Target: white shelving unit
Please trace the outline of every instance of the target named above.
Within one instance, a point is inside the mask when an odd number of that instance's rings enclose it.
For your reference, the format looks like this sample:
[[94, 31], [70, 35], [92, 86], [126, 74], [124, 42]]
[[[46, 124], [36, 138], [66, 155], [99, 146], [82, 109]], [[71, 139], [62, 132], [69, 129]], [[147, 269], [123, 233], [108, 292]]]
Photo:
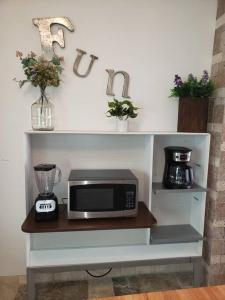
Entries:
[[[164, 132], [128, 132], [124, 133], [112, 132], [88, 132], [64, 131], [42, 132], [29, 131], [25, 133], [26, 143], [26, 189], [27, 213], [29, 212], [33, 204], [37, 191], [32, 166], [41, 162], [54, 163], [61, 168], [63, 176], [61, 184], [56, 187], [54, 191], [59, 199], [67, 196], [67, 179], [71, 169], [88, 168], [114, 169], [123, 168], [131, 169], [139, 181], [139, 201], [143, 201], [156, 218], [158, 227], [151, 229], [131, 229], [75, 232], [37, 233], [27, 234], [27, 260], [30, 300], [34, 295], [33, 288], [32, 271], [42, 268], [54, 268], [66, 266], [73, 266], [81, 269], [89, 266], [96, 267], [106, 265], [125, 264], [123, 265], [149, 263], [156, 260], [180, 259], [184, 258], [193, 259], [202, 257], [202, 242], [204, 226], [205, 205], [207, 186], [207, 179], [210, 138], [209, 134]], [[196, 187], [191, 190], [168, 191], [162, 188], [160, 184], [162, 180], [164, 164], [164, 150], [165, 146], [183, 146], [193, 149], [191, 163], [194, 170]], [[184, 225], [197, 233], [192, 240], [190, 231], [187, 239], [178, 240], [176, 232]], [[170, 232], [171, 239], [160, 244], [160, 238], [165, 235], [164, 228]], [[175, 228], [175, 235], [173, 238], [173, 228]]]

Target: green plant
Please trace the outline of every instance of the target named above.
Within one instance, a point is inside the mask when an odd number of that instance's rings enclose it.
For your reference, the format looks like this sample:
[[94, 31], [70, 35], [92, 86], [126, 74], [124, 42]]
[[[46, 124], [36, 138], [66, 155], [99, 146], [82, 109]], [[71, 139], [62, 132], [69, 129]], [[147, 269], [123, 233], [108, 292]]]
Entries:
[[26, 79], [17, 81], [21, 88], [25, 83], [29, 82], [36, 87], [40, 87], [42, 93], [44, 92], [47, 86], [52, 86], [57, 87], [60, 83], [60, 75], [63, 69], [61, 65], [62, 61], [63, 61], [63, 57], [54, 56], [51, 61], [46, 60], [42, 55], [38, 57], [35, 53], [31, 51], [26, 57], [23, 57], [23, 53], [19, 51], [16, 51], [16, 56], [19, 58], [23, 68]]
[[171, 93], [170, 97], [177, 97], [181, 98], [186, 97], [203, 97], [201, 98], [213, 96], [212, 95], [212, 94], [215, 88], [213, 83], [209, 78], [208, 72], [207, 71], [203, 71], [203, 75], [202, 76], [199, 80], [191, 74], [189, 74], [187, 79], [186, 81], [182, 81], [181, 77], [179, 75], [175, 75], [174, 85], [175, 83], [175, 85], [173, 89], [171, 89]]
[[125, 119], [132, 118], [136, 118], [138, 114], [136, 112], [139, 108], [134, 106], [132, 102], [128, 100], [118, 101], [120, 100], [114, 99], [113, 101], [109, 101], [108, 104], [109, 109], [107, 112], [107, 117], [116, 117], [121, 120], [125, 118]]

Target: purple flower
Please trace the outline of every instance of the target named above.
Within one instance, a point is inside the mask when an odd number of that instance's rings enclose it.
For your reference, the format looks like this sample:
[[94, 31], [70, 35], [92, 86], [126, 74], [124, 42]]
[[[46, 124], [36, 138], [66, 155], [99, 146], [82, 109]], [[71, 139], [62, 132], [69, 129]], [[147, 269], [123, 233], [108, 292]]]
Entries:
[[203, 85], [206, 85], [209, 79], [209, 76], [207, 71], [205, 70], [204, 69], [202, 79], [201, 80]]
[[181, 87], [183, 84], [182, 80], [180, 76], [176, 74], [175, 77], [175, 78], [174, 82], [177, 87]]

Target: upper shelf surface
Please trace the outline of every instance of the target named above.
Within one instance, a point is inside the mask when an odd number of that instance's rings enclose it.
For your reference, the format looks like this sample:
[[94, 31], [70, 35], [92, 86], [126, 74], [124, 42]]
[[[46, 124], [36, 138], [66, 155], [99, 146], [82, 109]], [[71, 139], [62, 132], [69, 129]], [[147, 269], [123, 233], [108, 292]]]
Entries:
[[94, 134], [103, 135], [196, 135], [207, 136], [210, 134], [206, 133], [197, 133], [177, 132], [170, 132], [150, 131], [129, 131], [125, 132], [109, 131], [82, 131], [68, 130], [64, 130], [44, 131], [35, 131], [29, 130], [31, 131], [25, 131], [25, 134], [31, 135], [50, 134], [91, 134], [96, 135]]
[[58, 219], [53, 221], [45, 221], [39, 222], [35, 221], [34, 207], [30, 212], [24, 222], [22, 226], [22, 231], [29, 233], [57, 232], [74, 231], [80, 231], [101, 230], [124, 229], [149, 228], [156, 224], [156, 220], [149, 210], [147, 208], [143, 202], [138, 202], [138, 215], [135, 217], [111, 218], [99, 219], [71, 220], [67, 219], [67, 214], [66, 205], [60, 205], [60, 211]]
[[160, 193], [177, 193], [194, 192], [207, 192], [208, 190], [208, 188], [204, 188], [204, 187], [197, 185], [199, 184], [194, 183], [192, 187], [188, 189], [169, 189], [165, 187], [164, 186], [161, 182], [153, 182], [152, 185], [152, 189], [155, 194]]

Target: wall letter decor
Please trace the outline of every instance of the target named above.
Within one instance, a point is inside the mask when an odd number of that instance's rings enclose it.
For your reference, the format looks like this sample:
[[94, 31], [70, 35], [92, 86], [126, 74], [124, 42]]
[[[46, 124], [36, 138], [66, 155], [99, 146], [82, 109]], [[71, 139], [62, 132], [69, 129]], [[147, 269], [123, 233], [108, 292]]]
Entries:
[[85, 56], [86, 52], [80, 49], [76, 49], [78, 53], [78, 54], [74, 63], [73, 70], [75, 74], [79, 77], [82, 77], [83, 78], [88, 76], [90, 72], [93, 65], [94, 61], [98, 59], [99, 58], [91, 54], [90, 57], [91, 57], [91, 61], [86, 72], [87, 73], [81, 74], [79, 73], [78, 70], [80, 62], [84, 54]]
[[107, 87], [106, 94], [110, 96], [115, 96], [115, 94], [113, 92], [113, 87], [114, 79], [117, 74], [122, 74], [124, 78], [124, 81], [122, 95], [123, 98], [130, 98], [128, 94], [129, 82], [129, 74], [127, 72], [123, 71], [119, 71], [115, 72], [114, 70], [110, 69], [106, 69], [106, 70], [108, 73], [109, 74]]
[[61, 25], [65, 27], [72, 32], [74, 31], [74, 27], [70, 21], [67, 17], [56, 17], [54, 18], [34, 18], [33, 20], [33, 24], [38, 27], [40, 35], [42, 49], [47, 59], [51, 59], [54, 55], [53, 43], [56, 42], [60, 45], [61, 49], [65, 47], [64, 38], [64, 34], [62, 29], [58, 29], [57, 33], [52, 35], [51, 31], [51, 27], [53, 24], [57, 24]]
[[[57, 24], [63, 26], [72, 32], [74, 31], [73, 25], [67, 17], [53, 17], [51, 18], [33, 18], [32, 20], [34, 25], [37, 26], [40, 34], [41, 45], [43, 53], [45, 58], [51, 60], [54, 55], [54, 50], [53, 43], [56, 42], [59, 44], [61, 48], [65, 47], [64, 37], [64, 33], [63, 29], [58, 29], [56, 33], [52, 35], [51, 28], [52, 25]], [[118, 74], [122, 75], [124, 80], [123, 83], [122, 98], [131, 98], [128, 94], [129, 84], [130, 78], [128, 73], [124, 71], [115, 71], [112, 69], [106, 69], [108, 75], [108, 80], [106, 94], [110, 96], [116, 96], [113, 92], [114, 79]], [[78, 71], [83, 56], [87, 54], [84, 50], [76, 49], [78, 53], [73, 66], [73, 73], [79, 77], [83, 78], [87, 77], [90, 73], [92, 69], [94, 62], [99, 58], [91, 53], [90, 57], [90, 62], [86, 72], [82, 74]]]

